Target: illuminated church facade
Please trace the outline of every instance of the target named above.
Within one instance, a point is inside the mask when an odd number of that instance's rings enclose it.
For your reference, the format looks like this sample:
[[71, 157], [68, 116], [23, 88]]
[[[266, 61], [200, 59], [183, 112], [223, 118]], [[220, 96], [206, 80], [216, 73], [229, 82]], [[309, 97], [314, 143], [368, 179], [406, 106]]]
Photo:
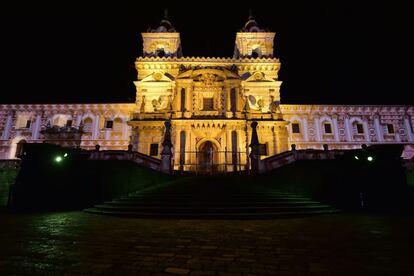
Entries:
[[167, 19], [162, 20], [159, 27], [142, 32], [144, 54], [136, 59], [135, 66], [138, 76], [136, 82], [136, 99], [135, 103], [99, 104], [18, 104], [0, 105], [0, 159], [12, 159], [19, 156], [21, 143], [51, 143], [94, 151], [96, 145], [100, 145], [100, 150], [127, 150], [130, 144], [133, 150], [157, 158], [161, 158], [162, 144], [165, 130], [164, 121], [171, 122], [172, 161], [174, 169], [194, 171], [212, 165], [219, 171], [245, 170], [249, 165], [249, 145], [252, 134], [251, 122], [258, 122], [257, 130], [260, 146], [260, 155], [264, 158], [290, 150], [294, 143], [297, 149], [321, 149], [326, 145], [331, 149], [347, 149], [360, 148], [362, 144], [403, 144], [413, 151], [414, 137], [414, 106], [380, 105], [306, 105], [282, 104], [280, 97], [281, 82], [277, 77], [282, 63], [273, 55], [275, 33], [259, 27], [251, 16], [244, 27], [236, 34], [234, 56], [229, 58], [184, 57], [182, 53], [180, 35]]

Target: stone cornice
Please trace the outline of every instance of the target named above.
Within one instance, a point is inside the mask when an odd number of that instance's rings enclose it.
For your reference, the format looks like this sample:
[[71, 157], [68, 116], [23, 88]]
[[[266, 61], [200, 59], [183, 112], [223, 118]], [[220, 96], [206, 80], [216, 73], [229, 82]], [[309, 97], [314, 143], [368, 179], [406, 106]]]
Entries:
[[128, 112], [133, 111], [137, 106], [133, 103], [90, 103], [86, 104], [4, 104], [0, 105], [0, 110], [5, 110], [28, 111], [46, 111], [55, 110], [65, 112], [73, 110], [74, 111], [83, 110], [81, 111], [96, 110], [108, 110], [123, 111]]
[[223, 57], [183, 57], [179, 58], [175, 57], [139, 57], [136, 59], [136, 63], [143, 62], [157, 62], [180, 63], [190, 63], [194, 62], [199, 63], [222, 63], [220, 64], [226, 63], [230, 65], [233, 64], [247, 63], [251, 64], [272, 63], [280, 63], [279, 59], [275, 58], [246, 58], [238, 59]]
[[406, 105], [303, 105], [285, 104], [281, 104], [280, 107], [283, 114], [287, 114], [314, 113], [331, 113], [342, 112], [346, 113], [350, 112], [355, 113], [383, 113], [407, 113], [414, 114], [414, 106]]

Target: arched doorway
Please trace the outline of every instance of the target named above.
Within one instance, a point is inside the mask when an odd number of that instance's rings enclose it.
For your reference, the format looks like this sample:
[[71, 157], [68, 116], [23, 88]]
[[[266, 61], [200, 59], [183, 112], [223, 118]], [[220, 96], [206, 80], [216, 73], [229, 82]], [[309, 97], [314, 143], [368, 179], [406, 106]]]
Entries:
[[215, 145], [210, 141], [207, 141], [200, 145], [199, 149], [198, 160], [199, 170], [202, 172], [213, 172], [217, 171], [218, 167], [218, 155], [217, 146]]
[[15, 156], [16, 158], [20, 158], [23, 154], [24, 148], [24, 144], [28, 143], [23, 139], [19, 141], [16, 145], [16, 149]]

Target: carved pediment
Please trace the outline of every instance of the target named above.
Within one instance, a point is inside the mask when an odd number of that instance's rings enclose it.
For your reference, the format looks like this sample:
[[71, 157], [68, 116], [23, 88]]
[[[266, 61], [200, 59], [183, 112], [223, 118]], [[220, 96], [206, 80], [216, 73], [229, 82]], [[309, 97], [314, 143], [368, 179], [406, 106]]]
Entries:
[[167, 73], [160, 71], [155, 71], [141, 80], [143, 82], [169, 82], [174, 81], [174, 77]]
[[177, 79], [183, 79], [187, 78], [192, 79], [196, 81], [223, 81], [227, 79], [239, 79], [239, 77], [236, 73], [229, 70], [225, 68], [212, 68], [206, 67], [204, 68], [190, 69], [184, 72], [177, 76]]
[[257, 71], [252, 74], [248, 73], [250, 74], [246, 75], [248, 74], [244, 74], [245, 81], [248, 82], [276, 82], [276, 80], [272, 78], [267, 77], [263, 72], [261, 72]]

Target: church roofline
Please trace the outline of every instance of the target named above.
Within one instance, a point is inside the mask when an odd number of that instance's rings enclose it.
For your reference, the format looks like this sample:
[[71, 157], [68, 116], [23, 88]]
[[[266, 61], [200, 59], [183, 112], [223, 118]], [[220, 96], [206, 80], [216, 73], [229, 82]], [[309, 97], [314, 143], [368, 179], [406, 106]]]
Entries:
[[159, 61], [166, 62], [164, 61], [173, 62], [220, 62], [237, 63], [241, 63], [245, 62], [248, 63], [263, 63], [265, 62], [280, 63], [280, 60], [277, 58], [239, 58], [241, 59], [222, 57], [184, 57], [178, 58], [172, 57], [174, 58], [168, 57], [138, 57], [135, 61], [142, 62], [155, 62]]
[[126, 103], [107, 103], [101, 102], [103, 103], [38, 103], [32, 104], [24, 103], [20, 103], [0, 104], [0, 110], [14, 110], [20, 108], [36, 108], [31, 111], [41, 110], [46, 107], [50, 108], [51, 107], [55, 109], [63, 109], [72, 108], [76, 109], [79, 108], [83, 108], [87, 106], [93, 109], [100, 108], [108, 108], [115, 109], [122, 108], [133, 109], [136, 107], [136, 103], [132, 102]]
[[[7, 110], [19, 108], [36, 107], [34, 108], [50, 107], [54, 107], [60, 109], [70, 107], [77, 108], [87, 106], [94, 108], [101, 108], [105, 106], [107, 108], [119, 108], [120, 106], [125, 107], [132, 108], [132, 109], [136, 107], [136, 103], [65, 103], [58, 103], [41, 104], [13, 103], [11, 104], [0, 104], [0, 110]], [[292, 108], [296, 107], [301, 108], [312, 108], [316, 109], [323, 108], [348, 108], [346, 107], [353, 108], [403, 108], [414, 112], [414, 106], [409, 104], [306, 104], [282, 103], [279, 105], [283, 108]]]

